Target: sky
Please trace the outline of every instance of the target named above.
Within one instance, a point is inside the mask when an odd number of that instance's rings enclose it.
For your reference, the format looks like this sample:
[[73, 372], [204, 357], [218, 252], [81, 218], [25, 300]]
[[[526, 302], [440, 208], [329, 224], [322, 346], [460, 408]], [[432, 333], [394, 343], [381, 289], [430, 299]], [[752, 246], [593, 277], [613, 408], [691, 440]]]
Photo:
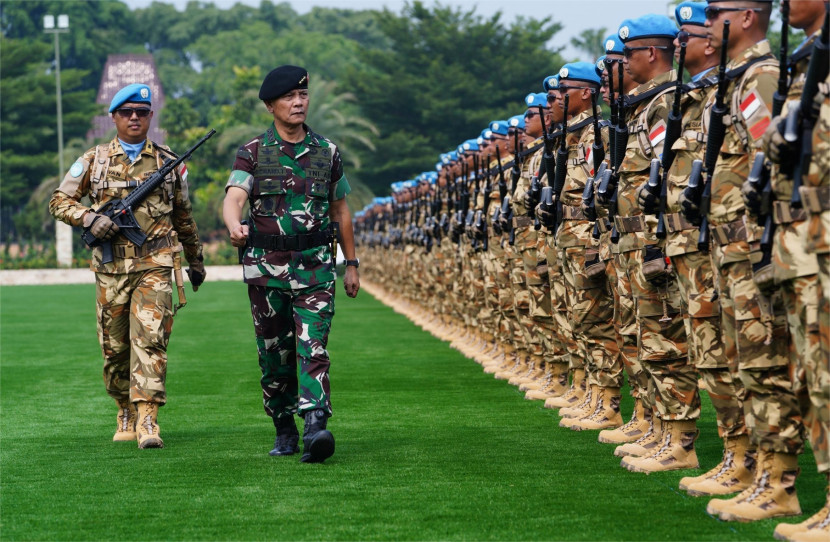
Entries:
[[[576, 57], [580, 54], [569, 45], [570, 38], [578, 35], [583, 29], [605, 27], [610, 32], [615, 31], [624, 19], [651, 13], [668, 14], [671, 2], [665, 0], [514, 0], [442, 0], [440, 4], [460, 7], [467, 10], [475, 6], [477, 13], [487, 17], [498, 11], [502, 12], [504, 21], [509, 22], [519, 16], [541, 18], [551, 15], [554, 21], [563, 23], [563, 30], [557, 34], [556, 46], [565, 45], [563, 52], [566, 58]], [[287, 0], [294, 10], [302, 14], [314, 7], [326, 7], [356, 9], [356, 10], [389, 8], [393, 12], [400, 13], [405, 3], [401, 0]], [[261, 0], [211, 0], [217, 7], [227, 8], [239, 2], [258, 7]], [[154, 0], [123, 0], [131, 8], [148, 7]], [[161, 0], [183, 10], [189, 0]], [[424, 0], [425, 6], [433, 6], [432, 0]], [[271, 0], [277, 5], [283, 0]]]

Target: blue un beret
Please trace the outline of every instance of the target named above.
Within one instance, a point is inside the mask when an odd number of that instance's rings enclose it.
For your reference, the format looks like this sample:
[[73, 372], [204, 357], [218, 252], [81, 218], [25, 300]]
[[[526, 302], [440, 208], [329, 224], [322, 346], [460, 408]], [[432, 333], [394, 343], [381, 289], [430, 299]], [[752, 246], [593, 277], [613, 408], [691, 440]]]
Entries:
[[687, 25], [685, 24], [692, 25], [704, 26], [706, 20], [705, 11], [707, 4], [703, 2], [684, 1], [675, 7], [675, 16], [678, 26]]
[[126, 102], [151, 104], [152, 94], [149, 85], [134, 83], [126, 86], [119, 90], [113, 97], [108, 111], [112, 113]]
[[625, 43], [635, 40], [654, 38], [664, 38], [673, 40], [676, 36], [678, 32], [676, 25], [666, 16], [654, 14], [648, 14], [635, 19], [627, 19], [623, 21], [619, 28], [618, 33], [620, 39]]
[[520, 130], [525, 130], [526, 124], [524, 114], [520, 114], [522, 115], [517, 115], [513, 116], [508, 119], [508, 123], [511, 128], [516, 128]]
[[559, 78], [560, 84], [566, 81], [579, 81], [600, 85], [600, 77], [596, 72], [594, 64], [580, 61], [565, 64], [559, 71]]
[[[492, 138], [492, 132], [488, 126], [487, 128], [483, 129], [480, 135], [480, 139], [484, 140], [488, 140]], [[481, 141], [478, 142], [481, 143]]]
[[603, 46], [606, 54], [616, 54], [623, 55], [623, 44], [616, 33], [615, 33], [608, 36], [603, 42]]
[[602, 54], [596, 61], [594, 67], [597, 74], [600, 78], [601, 78], [603, 71], [605, 68], [605, 60], [606, 56]]
[[456, 151], [451, 151], [449, 154], [450, 161], [457, 161], [458, 159], [458, 152]]
[[497, 121], [491, 121], [489, 127], [492, 134], [507, 135], [509, 130], [509, 125], [507, 121], [503, 120]]
[[458, 147], [458, 154], [462, 154], [468, 151], [475, 151], [479, 150], [479, 145], [476, 139], [468, 139], [460, 144]]
[[[526, 106], [529, 108], [534, 108], [540, 106], [547, 108], [548, 106], [547, 97], [547, 93], [531, 93], [526, 96], [525, 99]], [[558, 76], [557, 78], [557, 88], [558, 86]]]
[[259, 100], [270, 101], [280, 97], [295, 89], [304, 89], [308, 88], [309, 76], [307, 71], [303, 68], [297, 66], [287, 65], [283, 65], [272, 70], [265, 78], [261, 86], [259, 93]]
[[547, 77], [543, 81], [543, 87], [546, 92], [548, 91], [557, 89], [559, 85], [559, 75], [552, 75]]

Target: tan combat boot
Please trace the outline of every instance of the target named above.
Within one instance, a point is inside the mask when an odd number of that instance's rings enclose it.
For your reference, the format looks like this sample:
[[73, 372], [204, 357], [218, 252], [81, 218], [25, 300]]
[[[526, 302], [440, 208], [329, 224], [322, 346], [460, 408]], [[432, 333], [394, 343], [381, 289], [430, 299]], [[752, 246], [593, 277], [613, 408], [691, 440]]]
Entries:
[[529, 379], [519, 385], [519, 390], [527, 392], [527, 391], [540, 389], [546, 385], [551, 381], [551, 370], [547, 363], [542, 356], [532, 355], [531, 358], [534, 364], [538, 369], [531, 375], [531, 379]]
[[164, 444], [160, 436], [160, 430], [157, 421], [158, 404], [145, 402], [141, 401], [136, 404], [138, 418], [137, 421], [137, 436], [139, 449], [152, 448], [163, 448]]
[[504, 358], [500, 360], [493, 360], [489, 363], [483, 365], [485, 374], [494, 374], [512, 369], [518, 362], [518, 361], [523, 355], [524, 350], [513, 350], [506, 354]]
[[721, 519], [727, 521], [749, 522], [778, 517], [800, 515], [801, 510], [796, 491], [795, 482], [800, 472], [797, 454], [760, 451], [753, 485], [742, 493], [746, 495], [741, 501], [736, 498], [720, 502], [725, 503], [719, 506]]
[[779, 540], [808, 540], [812, 539], [825, 541], [830, 540], [830, 483], [829, 483], [824, 507], [820, 509], [817, 513], [802, 522], [794, 524], [782, 523], [776, 526], [774, 533], [774, 537]]
[[528, 361], [527, 366], [528, 368], [526, 372], [520, 375], [516, 375], [508, 380], [511, 385], [518, 386], [521, 391], [527, 391], [521, 389], [521, 385], [532, 382], [542, 377], [545, 372], [544, 362], [541, 356], [536, 356], [529, 353], [525, 356]]
[[622, 426], [615, 429], [607, 429], [600, 432], [597, 440], [602, 443], [617, 444], [623, 444], [635, 441], [643, 436], [650, 429], [651, 410], [645, 408], [641, 399], [636, 396], [631, 419]]
[[614, 455], [618, 457], [634, 456], [641, 457], [649, 455], [658, 449], [662, 442], [662, 421], [653, 413], [648, 431], [640, 438], [633, 442], [629, 443], [623, 444], [615, 448]]
[[[599, 395], [599, 386], [596, 384], [590, 384], [580, 404], [574, 407], [566, 407], [560, 409], [559, 414], [563, 419], [559, 425], [563, 427], [570, 427], [570, 423], [584, 417], [586, 417], [593, 413], [598, 401]], [[567, 425], [562, 424], [564, 421]]]
[[116, 431], [113, 437], [113, 441], [119, 442], [136, 440], [136, 421], [137, 415], [135, 405], [128, 400], [117, 401], [118, 406], [117, 423]]
[[598, 390], [598, 400], [594, 412], [587, 417], [581, 418], [570, 425], [571, 429], [576, 430], [597, 430], [620, 427], [622, 424], [622, 418], [620, 412], [620, 388], [599, 387]]
[[518, 374], [522, 374], [527, 371], [529, 363], [528, 360], [530, 356], [523, 352], [523, 355], [517, 356], [515, 364], [510, 368], [494, 373], [494, 378], [501, 380], [508, 380]]
[[694, 445], [699, 433], [696, 426], [696, 420], [669, 420], [663, 422], [663, 439], [662, 444], [656, 452], [646, 457], [636, 457], [630, 456], [623, 458], [622, 463], [629, 471], [646, 473], [699, 468], [699, 464]]
[[732, 438], [724, 439], [724, 454], [721, 463], [710, 471], [699, 477], [681, 479], [680, 487], [686, 490], [689, 495], [696, 496], [706, 496], [727, 495], [741, 491], [747, 488], [751, 485], [754, 475], [757, 456], [755, 449], [749, 449], [750, 440], [748, 435], [741, 435]]
[[525, 398], [531, 400], [546, 400], [550, 398], [559, 397], [565, 394], [568, 389], [568, 363], [561, 363], [545, 362], [548, 369], [548, 378], [541, 387], [536, 390], [531, 390], [526, 393]]
[[587, 388], [587, 379], [584, 369], [575, 369], [573, 372], [573, 377], [571, 385], [566, 393], [560, 396], [547, 399], [543, 407], [553, 409], [572, 407], [581, 404]]

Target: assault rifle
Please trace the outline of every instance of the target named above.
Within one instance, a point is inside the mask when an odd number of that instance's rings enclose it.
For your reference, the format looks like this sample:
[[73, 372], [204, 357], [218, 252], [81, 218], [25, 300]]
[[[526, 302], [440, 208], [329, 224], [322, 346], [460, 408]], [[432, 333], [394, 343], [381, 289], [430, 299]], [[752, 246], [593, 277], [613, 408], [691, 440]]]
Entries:
[[[166, 158], [159, 169], [124, 198], [109, 200], [95, 212], [110, 219], [119, 229], [117, 234], [122, 234], [136, 246], [141, 247], [147, 241], [147, 236], [141, 229], [133, 214], [134, 208], [142, 202], [158, 187], [164, 182], [166, 177], [193, 154], [192, 153], [217, 132], [212, 129], [192, 147], [174, 160]], [[91, 231], [92, 224], [82, 232], [81, 238], [90, 247], [100, 246], [102, 250], [102, 264], [113, 262], [112, 239], [104, 240], [97, 238]]]
[[[700, 232], [698, 242], [698, 249], [702, 252], [708, 252], [710, 234], [708, 224], [708, 214], [710, 206], [712, 180], [719, 153], [725, 137], [724, 117], [728, 112], [725, 102], [726, 92], [729, 82], [726, 76], [727, 54], [730, 25], [730, 21], [726, 20], [724, 24], [721, 48], [721, 55], [718, 73], [718, 86], [715, 103], [710, 112], [710, 120], [704, 160], [704, 165], [706, 172], [706, 178], [704, 186], [699, 198], [699, 215]], [[690, 178], [689, 188], [692, 184]], [[690, 221], [694, 222], [687, 216]]]
[[561, 199], [567, 175], [568, 150], [566, 141], [567, 137], [569, 106], [569, 96], [566, 92], [564, 96], [563, 114], [564, 112], [559, 148], [557, 149], [554, 181], [553, 185], [555, 206], [553, 218], [552, 231], [556, 232], [561, 221], [563, 212], [562, 203]]
[[[624, 79], [624, 68], [623, 63], [619, 61], [618, 66], [617, 119], [617, 123], [614, 127], [614, 142], [611, 169], [605, 169], [597, 194], [607, 207], [609, 212], [609, 218], [613, 223], [617, 213], [617, 189], [619, 178], [619, 169], [625, 155], [629, 134], [625, 110]], [[619, 240], [619, 233], [614, 224], [611, 231], [611, 241], [616, 244]]]
[[[583, 211], [587, 219], [591, 221], [595, 221], [597, 217], [594, 198], [595, 184], [595, 180], [600, 178], [599, 173], [604, 164], [605, 152], [597, 111], [598, 91], [592, 90], [592, 116], [594, 132], [594, 142], [591, 149], [594, 177], [587, 179], [582, 195], [583, 203]], [[598, 231], [595, 223], [593, 230]]]

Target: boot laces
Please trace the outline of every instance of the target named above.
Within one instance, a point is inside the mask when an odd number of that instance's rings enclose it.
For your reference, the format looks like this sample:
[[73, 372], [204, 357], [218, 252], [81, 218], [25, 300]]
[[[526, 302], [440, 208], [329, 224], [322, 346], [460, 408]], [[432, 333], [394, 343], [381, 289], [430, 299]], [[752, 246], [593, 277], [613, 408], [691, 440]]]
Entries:
[[731, 451], [725, 451], [724, 457], [720, 465], [716, 467], [716, 472], [706, 478], [716, 479], [718, 478], [730, 469], [731, 469], [733, 462], [734, 452], [730, 450]]
[[763, 493], [768, 489], [770, 489], [769, 484], [769, 472], [765, 471], [760, 478], [757, 485], [751, 493], [745, 498], [745, 502], [751, 502], [755, 500]]
[[618, 429], [620, 431], [624, 433], [633, 428], [641, 422], [635, 413], [629, 421]]
[[641, 437], [635, 441], [636, 445], [646, 441], [651, 438], [654, 432], [654, 431], [653, 423], [649, 425], [649, 428], [645, 434]]
[[664, 438], [662, 446], [658, 450], [652, 457], [657, 457], [663, 454], [666, 450], [670, 449], [671, 439], [671, 434], [667, 433]]
[[129, 407], [121, 407], [118, 418], [120, 423], [121, 431], [128, 431], [129, 427], [129, 422], [130, 414]]
[[149, 415], [146, 415], [142, 424], [143, 428], [146, 430], [147, 434], [152, 435], [154, 432], [154, 426], [153, 421], [151, 415], [147, 414]]

